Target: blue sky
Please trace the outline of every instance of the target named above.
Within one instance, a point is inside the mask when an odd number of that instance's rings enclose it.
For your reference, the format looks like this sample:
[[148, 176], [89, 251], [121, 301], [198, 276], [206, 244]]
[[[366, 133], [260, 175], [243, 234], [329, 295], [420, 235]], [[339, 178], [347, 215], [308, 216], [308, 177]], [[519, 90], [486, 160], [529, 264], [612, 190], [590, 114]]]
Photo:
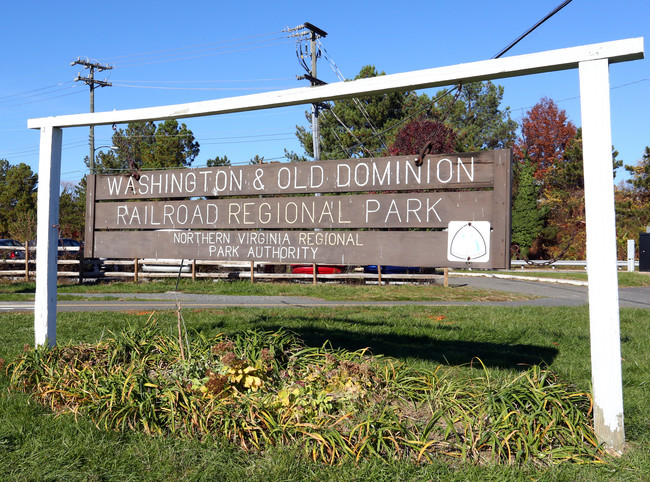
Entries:
[[[43, 0], [31, 2], [8, 2], [3, 5], [2, 50], [0, 54], [0, 156], [13, 164], [26, 163], [37, 173], [39, 133], [26, 127], [29, 118], [89, 112], [88, 86], [73, 80], [79, 71], [83, 77], [88, 72], [69, 63], [79, 57], [113, 65], [115, 69], [97, 74], [95, 78], [108, 80], [114, 86], [95, 90], [95, 111], [102, 111], [182, 103], [305, 86], [294, 77], [304, 73], [296, 58], [296, 42], [281, 31], [308, 21], [329, 33], [322, 43], [328, 55], [346, 78], [354, 77], [363, 65], [372, 64], [389, 74], [489, 59], [559, 4], [562, 0], [512, 1], [395, 1], [261, 2], [172, 1], [52, 2]], [[307, 125], [304, 115], [307, 105], [287, 108], [185, 120], [202, 148], [194, 166], [203, 166], [208, 158], [227, 155], [234, 164], [245, 164], [257, 154], [268, 159], [282, 158], [284, 148], [303, 153], [294, 135], [296, 125]], [[575, 0], [505, 55], [516, 55], [636, 37], [648, 37], [650, 4], [647, 0]], [[650, 143], [650, 70], [647, 59], [611, 65], [610, 71], [613, 143], [625, 162], [632, 165]], [[581, 124], [577, 70], [495, 81], [505, 87], [504, 105], [509, 106], [516, 121], [544, 96], [555, 100], [577, 126]], [[88, 153], [88, 128], [64, 130], [62, 182], [77, 182], [86, 171], [83, 159]], [[317, 76], [330, 83], [338, 80], [327, 59], [320, 59]], [[96, 146], [111, 145], [111, 126], [96, 128]]]

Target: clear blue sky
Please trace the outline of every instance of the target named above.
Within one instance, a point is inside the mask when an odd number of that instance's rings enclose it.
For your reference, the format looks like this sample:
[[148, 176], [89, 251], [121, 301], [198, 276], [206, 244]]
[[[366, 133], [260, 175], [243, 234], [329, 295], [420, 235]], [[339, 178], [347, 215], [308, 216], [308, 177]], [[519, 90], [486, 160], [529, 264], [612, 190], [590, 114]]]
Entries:
[[[3, 16], [0, 87], [0, 156], [12, 164], [27, 163], [37, 173], [39, 133], [26, 128], [28, 118], [89, 112], [88, 86], [73, 81], [78, 71], [85, 77], [88, 71], [69, 63], [79, 57], [114, 65], [113, 70], [97, 74], [98, 79], [107, 79], [114, 86], [96, 89], [95, 111], [103, 111], [189, 102], [304, 86], [307, 82], [294, 79], [304, 72], [297, 61], [294, 41], [281, 31], [308, 21], [329, 33], [322, 45], [346, 78], [353, 78], [363, 65], [374, 64], [378, 70], [395, 73], [489, 59], [559, 4], [562, 0], [513, 1], [388, 1], [362, 2], [331, 0], [327, 2], [265, 1], [232, 2], [184, 1], [49, 2], [45, 1], [4, 3]], [[282, 158], [284, 148], [303, 153], [294, 136], [296, 124], [307, 125], [304, 115], [307, 105], [280, 109], [185, 120], [202, 148], [194, 166], [203, 166], [208, 158], [226, 155], [236, 164], [245, 164], [257, 154], [268, 159]], [[506, 54], [516, 55], [635, 37], [648, 37], [650, 12], [649, 0], [575, 0]], [[648, 59], [611, 65], [610, 71], [613, 143], [626, 163], [634, 163], [650, 143], [650, 75]], [[545, 96], [555, 100], [577, 126], [581, 126], [577, 70], [495, 81], [505, 87], [504, 104], [512, 109], [512, 117], [518, 122], [527, 110]], [[83, 159], [88, 153], [88, 128], [64, 130], [62, 181], [77, 182], [86, 171]], [[327, 82], [338, 80], [326, 59], [319, 60], [318, 76]], [[110, 126], [96, 128], [96, 146], [111, 145]]]

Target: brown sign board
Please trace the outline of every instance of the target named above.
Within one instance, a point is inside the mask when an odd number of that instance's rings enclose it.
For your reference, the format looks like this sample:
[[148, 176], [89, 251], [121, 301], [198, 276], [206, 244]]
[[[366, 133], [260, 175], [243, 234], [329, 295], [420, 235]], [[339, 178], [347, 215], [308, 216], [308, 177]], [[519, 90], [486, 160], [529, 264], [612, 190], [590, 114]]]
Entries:
[[105, 231], [96, 233], [95, 243], [98, 256], [111, 258], [116, 257], [164, 259], [208, 259], [224, 261], [249, 261], [277, 263], [322, 263], [342, 265], [363, 265], [376, 264], [385, 265], [466, 267], [465, 261], [459, 259], [451, 263], [447, 258], [447, 232], [439, 231], [221, 231], [160, 231], [134, 232]]
[[477, 220], [490, 220], [492, 216], [492, 205], [493, 191], [464, 191], [460, 192], [407, 193], [393, 194], [277, 197], [171, 201], [135, 202], [110, 202], [97, 204], [95, 214], [95, 229], [297, 229], [320, 228], [339, 229], [362, 228], [446, 228], [449, 221], [461, 219]]
[[416, 165], [414, 156], [189, 169], [142, 172], [138, 178], [128, 175], [89, 175], [86, 232], [86, 256], [118, 258], [167, 258], [294, 263], [375, 264], [389, 265], [509, 268], [510, 207], [510, 150], [475, 153], [427, 156], [421, 166]]
[[138, 180], [129, 174], [115, 175], [97, 175], [95, 199], [99, 201], [106, 200], [264, 195], [383, 191], [388, 190], [398, 191], [417, 189], [454, 189], [492, 187], [494, 178], [494, 150], [485, 152], [427, 156], [421, 166], [416, 166], [416, 156], [404, 156], [321, 161], [221, 167], [148, 171], [140, 172]]

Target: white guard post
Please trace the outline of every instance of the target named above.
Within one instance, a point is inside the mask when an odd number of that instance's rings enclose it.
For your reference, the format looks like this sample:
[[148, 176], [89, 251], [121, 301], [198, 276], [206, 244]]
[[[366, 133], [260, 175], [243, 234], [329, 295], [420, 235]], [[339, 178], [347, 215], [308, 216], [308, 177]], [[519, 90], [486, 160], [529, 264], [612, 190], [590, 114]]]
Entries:
[[62, 116], [28, 120], [28, 127], [41, 129], [41, 148], [39, 166], [37, 283], [35, 313], [35, 339], [37, 345], [56, 343], [56, 286], [58, 199], [61, 156], [61, 128], [68, 127], [106, 125], [142, 121], [186, 118], [306, 104], [399, 91], [455, 85], [460, 82], [473, 82], [579, 68], [581, 94], [587, 228], [587, 240], [593, 388], [596, 435], [607, 448], [622, 452], [624, 441], [618, 297], [616, 262], [608, 68], [611, 63], [642, 59], [644, 54], [643, 38], [635, 38], [604, 43], [443, 67], [324, 85], [183, 104], [139, 109]]
[[62, 134], [62, 129], [44, 125], [41, 130], [39, 161], [39, 184], [37, 206], [37, 239], [36, 272], [35, 315], [34, 323], [35, 331], [35, 345], [41, 345], [47, 343], [52, 347], [56, 342], [57, 265], [58, 251], [58, 229]]
[[635, 268], [635, 240], [627, 240], [627, 272], [634, 272]]
[[622, 454], [625, 439], [624, 434], [622, 382], [617, 264], [614, 189], [612, 170], [610, 108], [609, 63], [606, 59], [581, 62], [579, 66], [582, 126], [586, 224], [586, 242], [590, 323], [591, 355], [595, 431], [608, 447]]

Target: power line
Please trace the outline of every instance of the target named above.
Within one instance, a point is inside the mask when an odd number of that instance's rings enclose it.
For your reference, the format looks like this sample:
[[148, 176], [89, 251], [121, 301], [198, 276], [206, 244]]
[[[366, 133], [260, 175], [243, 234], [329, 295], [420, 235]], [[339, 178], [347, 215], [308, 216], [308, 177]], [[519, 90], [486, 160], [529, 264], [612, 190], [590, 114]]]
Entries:
[[136, 83], [189, 83], [187, 84], [196, 83], [233, 83], [256, 82], [278, 81], [291, 80], [295, 79], [292, 77], [283, 77], [279, 78], [248, 79], [214, 80], [131, 80], [113, 79], [113, 82]]
[[[512, 48], [524, 38], [570, 3], [573, 0], [565, 0], [534, 25], [496, 54], [492, 59], [496, 59], [499, 58]], [[455, 89], [460, 87], [460, 85], [451, 88], [447, 88], [438, 98], [434, 99], [421, 108], [417, 110], [411, 115], [403, 119], [391, 126], [385, 129], [378, 134], [371, 136], [368, 140], [373, 139], [384, 133], [396, 128], [412, 118], [416, 115], [430, 108], [434, 104], [450, 93]], [[349, 149], [353, 149], [360, 146], [360, 144], [356, 144]]]
[[54, 96], [43, 99], [39, 99], [11, 104], [1, 106], [4, 108], [10, 108], [22, 106], [35, 103], [40, 103], [51, 100], [67, 96], [82, 93], [84, 92], [79, 90], [77, 91], [68, 93]]
[[[265, 45], [233, 49], [231, 48], [237, 46], [230, 46], [231, 50], [212, 49], [201, 51], [195, 53], [191, 52], [187, 52], [184, 56], [179, 56], [165, 55], [156, 57], [146, 58], [120, 62], [120, 67], [131, 67], [176, 61], [196, 59], [211, 56], [254, 50], [261, 48], [282, 45], [289, 43], [291, 41], [281, 38], [271, 40], [284, 40], [279, 42], [269, 43]], [[212, 52], [210, 53], [199, 53], [201, 52]]]
[[499, 58], [512, 48], [524, 38], [541, 25], [553, 16], [570, 3], [573, 0], [566, 0], [561, 4], [559, 5], [521, 35], [509, 44], [503, 49], [494, 56], [493, 59]]
[[[68, 81], [62, 82], [48, 86], [16, 93], [2, 96], [0, 96], [0, 102], [2, 99], [26, 97], [32, 97], [42, 95], [47, 95], [53, 92], [42, 93], [40, 94], [33, 94], [36, 92], [40, 92], [46, 90], [54, 89], [63, 85], [73, 83], [73, 81]], [[52, 92], [60, 91], [67, 89], [65, 88], [63, 89], [58, 89]]]
[[112, 85], [118, 87], [160, 90], [174, 90], [197, 91], [252, 91], [282, 89], [290, 88], [292, 86], [268, 86], [246, 87], [183, 87], [161, 86], [134, 85], [124, 84], [113, 82]]
[[[358, 109], [366, 120], [370, 126], [373, 133], [378, 138], [385, 149], [388, 149], [385, 142], [383, 138], [377, 131], [377, 129], [370, 117], [370, 116], [365, 108], [358, 98], [354, 97], [352, 99]], [[346, 80], [342, 73], [331, 57], [328, 53], [326, 49], [321, 45], [322, 50], [331, 67], [341, 82]]]
[[121, 60], [126, 58], [157, 54], [161, 54], [171, 52], [199, 48], [226, 43], [247, 40], [254, 38], [280, 34], [282, 31], [275, 31], [238, 38], [223, 40], [216, 42], [206, 43], [168, 49], [144, 52], [104, 58], [101, 60], [106, 61], [112, 61]]

